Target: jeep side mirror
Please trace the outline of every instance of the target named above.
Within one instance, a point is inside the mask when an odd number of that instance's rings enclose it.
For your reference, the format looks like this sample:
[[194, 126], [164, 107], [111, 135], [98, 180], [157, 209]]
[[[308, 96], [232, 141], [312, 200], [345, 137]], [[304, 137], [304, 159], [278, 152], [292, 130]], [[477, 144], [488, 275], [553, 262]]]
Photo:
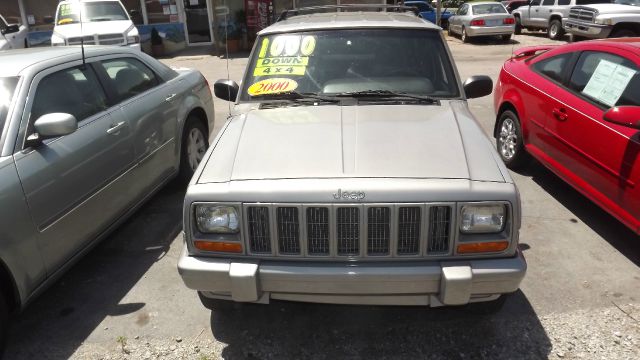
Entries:
[[235, 101], [239, 90], [239, 86], [235, 81], [227, 79], [222, 79], [224, 80], [219, 80], [214, 83], [214, 92], [215, 96], [221, 99], [228, 101]]
[[481, 97], [492, 94], [493, 84], [491, 78], [485, 75], [477, 75], [469, 78], [464, 82], [463, 86], [466, 97], [469, 99]]
[[20, 29], [19, 25], [15, 24], [14, 24], [6, 26], [3, 30], [2, 28], [1, 32], [3, 35], [8, 34], [15, 33], [19, 31]]
[[605, 112], [603, 116], [604, 120], [613, 123], [623, 126], [640, 130], [640, 107], [636, 106], [617, 106], [619, 107], [614, 107]]

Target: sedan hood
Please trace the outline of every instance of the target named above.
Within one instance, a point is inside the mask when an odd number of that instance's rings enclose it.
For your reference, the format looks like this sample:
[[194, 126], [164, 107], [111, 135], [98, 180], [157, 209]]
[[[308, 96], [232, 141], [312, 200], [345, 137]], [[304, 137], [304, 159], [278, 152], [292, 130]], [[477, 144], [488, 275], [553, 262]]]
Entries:
[[[441, 106], [409, 105], [311, 106], [253, 110], [230, 121], [215, 147], [199, 179], [200, 183], [245, 180], [296, 178], [415, 178], [470, 179], [470, 171], [457, 111], [446, 101]], [[487, 167], [496, 176], [488, 176], [490, 181], [504, 181], [488, 146], [480, 149], [490, 155], [484, 157]], [[476, 126], [480, 138], [486, 138]], [[470, 114], [464, 114], [467, 122]]]

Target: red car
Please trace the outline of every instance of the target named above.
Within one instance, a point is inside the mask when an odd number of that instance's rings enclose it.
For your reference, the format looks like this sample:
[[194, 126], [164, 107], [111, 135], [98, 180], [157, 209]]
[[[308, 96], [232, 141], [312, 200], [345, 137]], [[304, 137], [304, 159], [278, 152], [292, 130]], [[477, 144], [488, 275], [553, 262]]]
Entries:
[[494, 105], [497, 116], [494, 133], [499, 154], [508, 167], [514, 169], [525, 166], [529, 157], [533, 157], [582, 193], [636, 232], [640, 232], [640, 38], [621, 38], [617, 39], [589, 41], [558, 46], [543, 46], [523, 48], [516, 52], [513, 57], [505, 62], [499, 76], [494, 94]]

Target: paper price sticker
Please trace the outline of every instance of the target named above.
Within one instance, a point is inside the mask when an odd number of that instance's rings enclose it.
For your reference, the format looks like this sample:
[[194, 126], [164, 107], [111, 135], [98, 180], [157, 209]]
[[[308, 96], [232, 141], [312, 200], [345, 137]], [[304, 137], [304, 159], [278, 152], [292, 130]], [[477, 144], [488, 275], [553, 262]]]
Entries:
[[294, 90], [298, 87], [298, 83], [295, 80], [283, 78], [275, 78], [271, 79], [266, 79], [253, 84], [248, 88], [248, 95], [255, 96], [269, 94], [273, 94], [289, 92]]
[[256, 67], [254, 70], [253, 75], [256, 76], [283, 75], [302, 76], [305, 74], [306, 66], [274, 66], [272, 67]]
[[584, 89], [582, 93], [601, 102], [602, 103], [614, 107], [624, 92], [630, 81], [636, 73], [636, 71], [621, 65], [602, 59], [599, 63]]

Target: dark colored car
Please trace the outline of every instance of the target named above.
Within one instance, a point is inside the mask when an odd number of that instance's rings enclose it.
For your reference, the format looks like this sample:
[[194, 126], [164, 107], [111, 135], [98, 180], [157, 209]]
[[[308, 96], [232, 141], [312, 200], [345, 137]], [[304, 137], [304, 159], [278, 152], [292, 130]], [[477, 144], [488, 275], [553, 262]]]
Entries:
[[498, 152], [507, 166], [513, 169], [526, 165], [528, 156], [532, 156], [557, 175], [634, 231], [640, 232], [640, 141], [638, 137], [640, 126], [640, 38], [623, 38], [614, 40], [581, 42], [559, 46], [541, 46], [522, 49], [504, 64], [496, 84], [494, 103], [497, 116], [494, 135], [497, 140]]

